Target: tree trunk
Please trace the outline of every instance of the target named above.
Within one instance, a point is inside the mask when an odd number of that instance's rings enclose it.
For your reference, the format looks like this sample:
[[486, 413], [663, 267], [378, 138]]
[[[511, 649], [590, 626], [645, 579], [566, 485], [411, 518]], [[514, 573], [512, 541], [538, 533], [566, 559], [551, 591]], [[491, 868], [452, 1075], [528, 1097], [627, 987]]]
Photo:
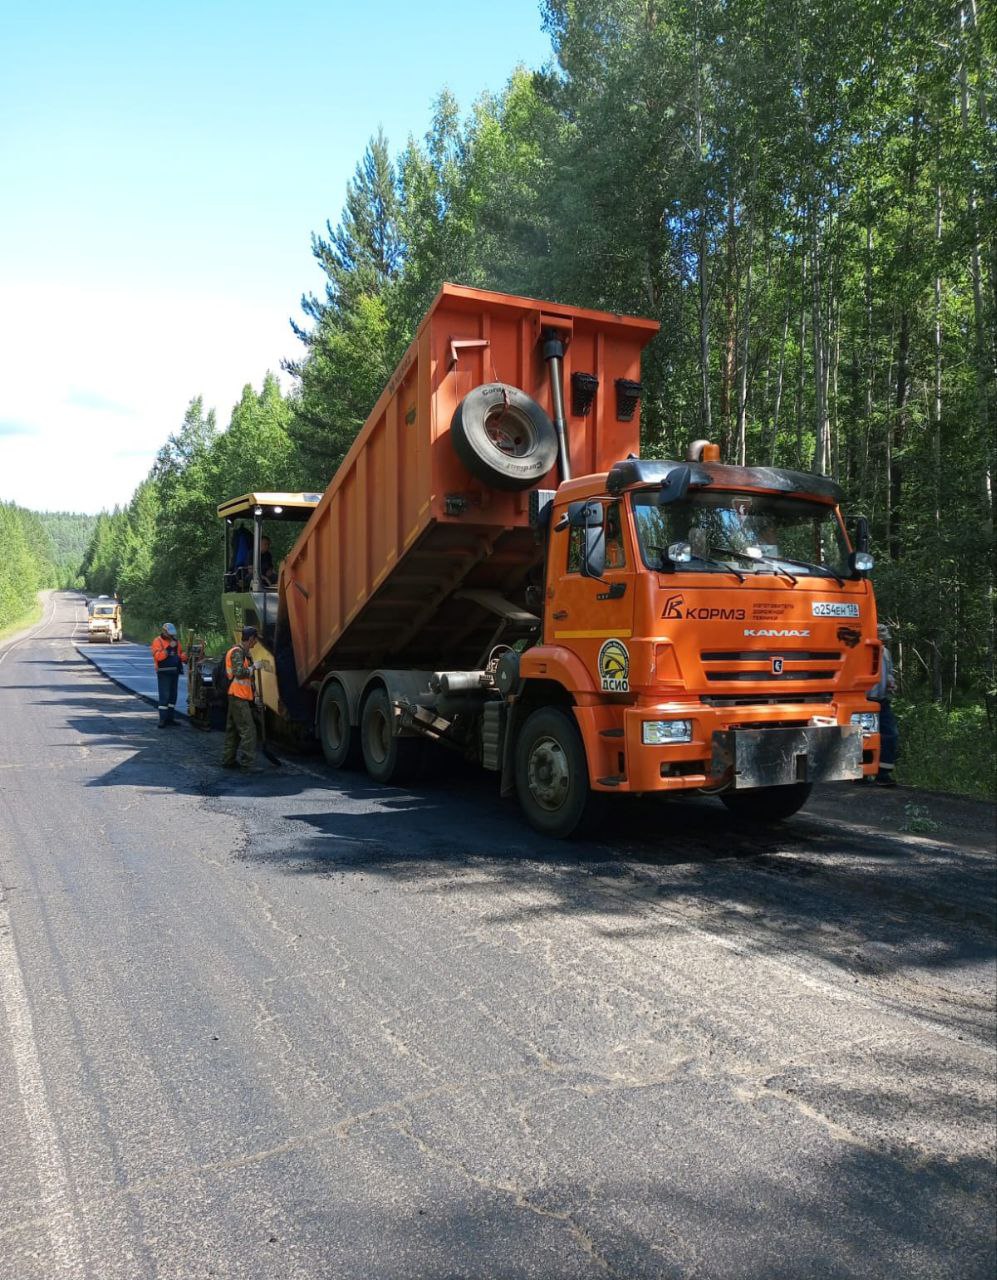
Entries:
[[897, 562], [902, 556], [901, 507], [903, 495], [903, 461], [901, 456], [906, 434], [906, 423], [909, 382], [910, 314], [905, 305], [901, 314], [897, 366], [897, 379], [895, 412], [890, 453], [889, 487], [890, 505], [888, 535], [890, 559]]
[[[932, 411], [932, 450], [933, 472], [935, 572], [934, 576], [935, 600], [931, 671], [932, 697], [940, 705], [943, 700], [942, 667], [942, 650], [944, 630], [943, 590], [942, 579], [943, 547], [941, 513], [941, 467], [942, 449], [941, 445], [942, 395], [942, 323], [941, 319], [942, 291], [941, 277], [936, 269], [934, 281], [934, 393]], [[942, 231], [942, 192], [940, 184], [936, 184], [935, 235], [936, 250], [941, 243]]]
[[[707, 230], [708, 218], [705, 177], [704, 176], [698, 218], [698, 298], [699, 350], [702, 430], [706, 438], [712, 438], [712, 420], [709, 365], [710, 361], [710, 291]], [[702, 99], [702, 70], [697, 8], [697, 27], [695, 43], [695, 77], [694, 81], [695, 103], [695, 143], [697, 164], [702, 167], [704, 152], [704, 137]]]
[[742, 331], [738, 385], [737, 422], [737, 465], [745, 466], [746, 454], [746, 410], [748, 379], [748, 365], [751, 319], [752, 291], [753, 217], [749, 211], [747, 230], [747, 258]]
[[775, 465], [777, 448], [779, 419], [783, 393], [786, 349], [787, 345], [790, 316], [790, 304], [787, 296], [780, 347], [771, 430], [768, 454], [768, 460], [770, 467]]

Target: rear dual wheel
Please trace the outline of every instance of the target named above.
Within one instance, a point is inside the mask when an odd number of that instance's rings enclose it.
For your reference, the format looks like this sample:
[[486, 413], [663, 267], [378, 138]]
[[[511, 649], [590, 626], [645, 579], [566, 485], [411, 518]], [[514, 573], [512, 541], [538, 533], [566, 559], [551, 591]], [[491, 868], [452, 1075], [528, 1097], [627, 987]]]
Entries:
[[365, 700], [362, 713], [360, 738], [364, 765], [368, 773], [374, 780], [387, 784], [400, 785], [414, 779], [421, 770], [424, 754], [424, 742], [417, 738], [399, 737], [395, 731], [395, 711], [387, 692], [383, 687], [373, 689]]
[[335, 681], [326, 686], [323, 692], [318, 719], [319, 737], [326, 762], [332, 769], [358, 769], [363, 762], [358, 733], [351, 723], [349, 701], [342, 685]]

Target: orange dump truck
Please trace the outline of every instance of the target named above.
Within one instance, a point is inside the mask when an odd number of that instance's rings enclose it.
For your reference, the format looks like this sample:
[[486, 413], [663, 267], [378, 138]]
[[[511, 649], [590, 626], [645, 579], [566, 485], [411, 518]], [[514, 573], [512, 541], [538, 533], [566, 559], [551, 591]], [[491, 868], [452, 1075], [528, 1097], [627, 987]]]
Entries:
[[707, 792], [751, 818], [782, 818], [797, 810], [816, 781], [859, 779], [877, 767], [877, 707], [866, 699], [880, 661], [866, 534], [860, 521], [854, 548], [845, 533], [837, 486], [827, 478], [785, 470], [724, 465], [709, 442], [694, 442], [684, 460], [639, 459], [640, 353], [658, 330], [653, 322], [445, 284], [350, 451], [280, 567], [273, 634], [266, 636], [281, 683], [270, 710], [310, 716], [328, 762], [333, 768], [364, 766], [376, 780], [398, 781], [417, 765], [428, 741], [444, 744], [499, 775], [503, 793], [515, 792], [528, 820], [541, 832], [564, 837], [579, 829], [596, 798], [624, 793]]

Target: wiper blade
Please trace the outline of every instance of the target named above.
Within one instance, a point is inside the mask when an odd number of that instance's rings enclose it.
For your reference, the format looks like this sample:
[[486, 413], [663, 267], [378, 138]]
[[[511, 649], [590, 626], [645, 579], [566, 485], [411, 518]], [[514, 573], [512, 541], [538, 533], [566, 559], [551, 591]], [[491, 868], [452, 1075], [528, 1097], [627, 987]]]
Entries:
[[692, 556], [693, 560], [712, 566], [733, 574], [738, 578], [739, 582], [745, 582], [746, 576], [734, 567], [712, 558], [699, 556]]
[[724, 547], [715, 549], [722, 552], [750, 562], [750, 563], [768, 565], [777, 574], [787, 577], [795, 587], [797, 578], [787, 570], [783, 569], [777, 564], [760, 555], [754, 556], [747, 553]]
[[819, 564], [798, 560], [780, 555], [779, 559], [798, 567], [816, 571], [821, 574], [832, 577], [841, 586], [845, 586], [845, 580], [827, 566]]
[[[708, 557], [693, 556], [692, 560], [709, 565], [736, 576], [739, 582], [744, 582], [747, 577], [734, 567]], [[659, 570], [664, 571], [667, 565], [675, 566], [668, 556], [664, 549], [658, 546], [649, 545], [648, 549], [657, 552], [659, 557]]]

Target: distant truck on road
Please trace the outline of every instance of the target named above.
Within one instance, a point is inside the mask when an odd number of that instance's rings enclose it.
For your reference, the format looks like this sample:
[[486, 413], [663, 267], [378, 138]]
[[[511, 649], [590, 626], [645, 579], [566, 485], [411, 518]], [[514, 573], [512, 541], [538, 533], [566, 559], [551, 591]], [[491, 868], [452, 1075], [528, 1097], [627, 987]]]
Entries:
[[102, 640], [112, 643], [122, 640], [122, 618], [120, 601], [107, 595], [102, 595], [88, 601], [88, 611], [87, 632], [89, 641]]
[[[561, 838], [579, 830], [597, 801], [619, 794], [709, 794], [751, 819], [780, 819], [798, 810], [817, 781], [857, 780], [876, 771], [879, 747], [877, 709], [867, 698], [880, 664], [866, 526], [858, 520], [854, 547], [844, 529], [838, 485], [823, 476], [773, 468], [724, 465], [714, 444], [697, 440], [681, 460], [639, 458], [640, 354], [659, 328], [654, 322], [446, 284], [324, 494], [246, 494], [219, 507], [230, 541], [238, 520], [254, 551], [246, 582], [227, 579], [222, 603], [234, 636], [245, 622], [258, 625], [272, 668], [259, 691], [268, 729], [317, 738], [332, 769], [359, 767], [383, 783], [400, 782], [418, 771], [428, 742], [445, 745], [496, 774], [537, 831]], [[288, 520], [306, 521], [270, 589], [260, 572], [262, 532]], [[213, 663], [192, 662], [190, 707], [206, 715]]]

